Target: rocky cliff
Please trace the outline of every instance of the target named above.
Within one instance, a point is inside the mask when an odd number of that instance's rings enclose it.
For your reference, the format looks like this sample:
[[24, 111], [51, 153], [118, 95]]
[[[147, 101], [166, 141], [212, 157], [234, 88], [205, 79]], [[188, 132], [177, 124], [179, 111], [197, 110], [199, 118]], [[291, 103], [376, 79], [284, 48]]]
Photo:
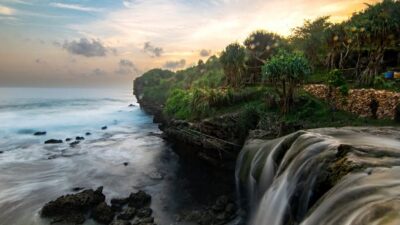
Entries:
[[191, 122], [169, 118], [163, 113], [164, 103], [153, 101], [144, 94], [146, 85], [141, 78], [137, 78], [134, 83], [134, 93], [142, 109], [146, 112], [154, 116], [154, 122], [159, 124], [159, 128], [164, 132], [164, 137], [168, 139], [177, 145], [182, 149], [188, 153], [195, 154], [200, 158], [218, 167], [233, 168], [235, 163], [236, 157], [240, 150], [247, 136], [247, 131], [243, 131], [238, 125], [238, 113], [230, 113], [205, 119], [199, 121]]

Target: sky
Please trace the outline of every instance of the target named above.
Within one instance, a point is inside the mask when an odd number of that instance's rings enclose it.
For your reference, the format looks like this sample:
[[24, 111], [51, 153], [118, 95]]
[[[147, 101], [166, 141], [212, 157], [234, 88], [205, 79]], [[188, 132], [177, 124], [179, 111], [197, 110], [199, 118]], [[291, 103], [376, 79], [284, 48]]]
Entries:
[[212, 55], [217, 54], [227, 45], [233, 42], [242, 42], [253, 31], [261, 29], [276, 32], [285, 36], [290, 35], [292, 29], [303, 24], [306, 19], [312, 20], [320, 16], [331, 15], [331, 22], [340, 22], [350, 17], [352, 13], [364, 9], [366, 3], [378, 2], [378, 0], [26, 0], [0, 0], [0, 86], [56, 86], [130, 84], [134, 78], [153, 68], [176, 70], [182, 69], [195, 65], [199, 59], [205, 60]]

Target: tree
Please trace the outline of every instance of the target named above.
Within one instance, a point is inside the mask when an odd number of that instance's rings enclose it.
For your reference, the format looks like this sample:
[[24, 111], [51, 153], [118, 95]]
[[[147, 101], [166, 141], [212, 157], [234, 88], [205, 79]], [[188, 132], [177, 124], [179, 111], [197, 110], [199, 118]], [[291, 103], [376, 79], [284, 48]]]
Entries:
[[384, 1], [375, 5], [368, 5], [368, 8], [362, 12], [354, 15], [349, 22], [352, 31], [358, 35], [358, 42], [359, 50], [363, 49], [368, 52], [368, 62], [361, 74], [359, 78], [360, 84], [369, 86], [373, 85], [374, 78], [380, 71], [383, 60], [385, 50], [392, 48], [398, 48], [400, 44], [400, 2], [392, 0], [384, 0]]
[[290, 108], [294, 101], [294, 95], [297, 88], [300, 83], [305, 79], [306, 75], [310, 74], [311, 70], [308, 61], [302, 54], [298, 53], [292, 53], [281, 51], [276, 55], [271, 58], [263, 67], [263, 75], [264, 79], [268, 79], [273, 83], [276, 90], [280, 97], [280, 104], [282, 113], [285, 114], [290, 110]]
[[298, 49], [304, 52], [305, 56], [313, 67], [314, 68], [322, 67], [325, 63], [324, 60], [328, 52], [327, 39], [329, 35], [327, 31], [332, 25], [329, 21], [328, 23], [329, 17], [325, 16], [326, 17], [320, 17], [314, 20], [315, 21], [306, 20], [303, 26], [295, 28], [293, 32], [291, 39], [292, 44]]
[[220, 59], [220, 61], [223, 67], [226, 80], [227, 84], [233, 87], [237, 87], [240, 86], [243, 80], [244, 70], [245, 72], [245, 67], [244, 63], [246, 58], [246, 52], [244, 47], [237, 43], [233, 43], [233, 44], [228, 45], [225, 49], [221, 54]]
[[280, 36], [274, 33], [268, 32], [263, 30], [259, 30], [252, 33], [244, 42], [245, 47], [248, 54], [248, 59], [246, 60], [247, 72], [249, 78], [249, 82], [254, 83], [261, 80], [261, 75], [262, 67], [268, 59], [278, 52], [282, 45], [286, 45], [285, 40]]

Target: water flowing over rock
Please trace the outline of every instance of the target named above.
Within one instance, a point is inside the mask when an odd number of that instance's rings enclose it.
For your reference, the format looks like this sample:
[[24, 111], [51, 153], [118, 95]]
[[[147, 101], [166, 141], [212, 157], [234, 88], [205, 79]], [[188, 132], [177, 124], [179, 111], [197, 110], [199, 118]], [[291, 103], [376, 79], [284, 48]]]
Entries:
[[284, 137], [272, 140], [248, 139], [238, 159], [236, 171], [239, 193], [246, 196], [249, 202], [250, 219], [249, 224], [254, 225], [290, 225], [294, 224], [307, 225], [330, 225], [345, 224], [352, 225], [375, 224], [400, 224], [400, 129], [394, 128], [327, 128], [296, 132]]

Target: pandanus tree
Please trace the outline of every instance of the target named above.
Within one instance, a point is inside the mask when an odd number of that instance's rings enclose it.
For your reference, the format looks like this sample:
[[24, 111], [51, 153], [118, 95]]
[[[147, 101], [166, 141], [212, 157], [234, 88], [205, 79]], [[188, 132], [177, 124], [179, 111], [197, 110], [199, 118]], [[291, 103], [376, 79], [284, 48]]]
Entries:
[[283, 114], [286, 114], [290, 109], [294, 101], [294, 96], [299, 85], [303, 82], [305, 78], [311, 71], [308, 61], [302, 54], [298, 53], [293, 53], [282, 51], [276, 55], [271, 58], [263, 67], [263, 78], [272, 82], [276, 90], [280, 97], [280, 107]]
[[262, 67], [268, 59], [272, 56], [277, 53], [278, 49], [282, 48], [282, 45], [286, 45], [285, 41], [282, 37], [277, 34], [270, 32], [262, 30], [258, 30], [250, 34], [248, 38], [244, 42], [244, 46], [246, 47], [246, 51], [248, 55], [246, 62], [247, 72], [249, 78], [248, 80], [251, 84], [261, 80], [261, 75]]
[[375, 76], [379, 73], [383, 60], [385, 50], [392, 48], [396, 48], [399, 49], [400, 45], [400, 1], [388, 0], [384, 0], [384, 1], [375, 5], [368, 5], [368, 8], [362, 12], [354, 15], [349, 23], [352, 27], [352, 31], [357, 34], [357, 45], [360, 50], [364, 50], [368, 52], [368, 56], [367, 65], [361, 73], [359, 79], [361, 85], [366, 85], [371, 86], [373, 84]]
[[245, 70], [245, 64], [244, 64], [246, 57], [246, 52], [244, 47], [237, 43], [234, 43], [227, 46], [220, 56], [220, 61], [224, 70], [224, 72], [227, 84], [228, 85], [235, 88], [240, 86], [242, 84]]

